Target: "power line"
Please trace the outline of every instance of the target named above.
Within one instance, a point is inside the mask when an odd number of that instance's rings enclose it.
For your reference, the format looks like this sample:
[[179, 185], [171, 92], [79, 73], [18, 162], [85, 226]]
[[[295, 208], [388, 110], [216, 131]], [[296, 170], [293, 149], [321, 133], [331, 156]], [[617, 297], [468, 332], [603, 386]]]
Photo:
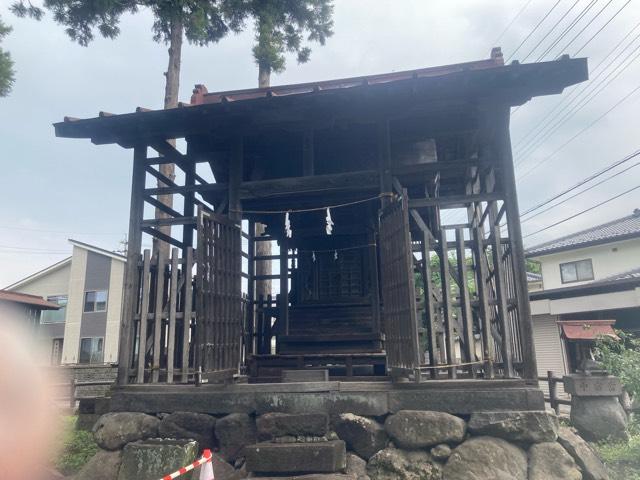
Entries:
[[506, 60], [507, 63], [517, 52], [527, 41], [537, 30], [548, 17], [555, 9], [559, 4], [561, 0], [557, 0], [557, 1], [551, 8], [536, 25], [531, 31], [525, 38], [511, 54]]
[[[616, 72], [626, 61], [629, 57], [640, 50], [640, 43], [611, 71], [601, 80], [596, 85], [588, 84], [587, 88], [592, 88], [588, 92], [584, 90], [568, 104], [555, 115], [550, 121], [545, 124], [546, 126], [536, 134], [518, 154], [519, 159], [516, 165], [520, 165], [538, 149], [545, 141], [556, 133], [560, 127], [568, 121], [593, 100], [610, 84], [614, 81], [640, 57], [640, 52], [627, 63], [620, 71]], [[610, 78], [614, 73], [614, 77]], [[555, 120], [556, 124], [552, 124]]]
[[39, 232], [48, 233], [58, 233], [66, 235], [118, 235], [118, 236], [122, 235], [121, 233], [103, 232], [70, 232], [62, 230], [55, 230], [35, 228], [25, 227], [21, 227], [13, 225], [0, 225], [0, 229], [9, 229], [18, 230]]
[[640, 188], [640, 184], [634, 187], [621, 193], [609, 198], [608, 199], [590, 207], [568, 217], [564, 219], [542, 228], [536, 231], [523, 236], [524, 239], [542, 232], [573, 219], [583, 214], [591, 211], [631, 192]]
[[612, 111], [634, 94], [639, 90], [640, 90], [640, 86], [635, 88], [621, 99], [609, 109], [600, 116], [586, 127], [581, 130], [564, 143], [559, 147], [551, 154], [536, 164], [522, 175], [519, 177], [518, 181], [520, 181], [527, 176], [541, 165], [546, 162], [552, 158], [560, 151], [579, 136], [592, 127], [601, 120]]
[[603, 31], [610, 22], [616, 18], [619, 13], [623, 10], [630, 4], [631, 0], [627, 0], [627, 1], [605, 24], [601, 26], [599, 30], [587, 40], [588, 41], [581, 46], [573, 55], [575, 57], [598, 35]]
[[[582, 96], [584, 92], [593, 86], [595, 82], [627, 49], [631, 45], [640, 37], [639, 33], [594, 77], [594, 76], [580, 88], [573, 89], [566, 95], [550, 110], [544, 116], [548, 121], [539, 124], [538, 127], [531, 129], [526, 135], [516, 142], [514, 147], [518, 148], [522, 145], [521, 149], [525, 149], [553, 122], [576, 101], [578, 97]], [[640, 21], [611, 49], [591, 71], [591, 75], [595, 74], [605, 62], [625, 41], [640, 25]]]
[[580, 11], [576, 17], [545, 50], [535, 61], [536, 62], [540, 61], [557, 45], [562, 41], [565, 37], [584, 17], [597, 3], [600, 0], [593, 0], [581, 11]]
[[525, 4], [518, 12], [509, 23], [502, 32], [496, 39], [491, 46], [495, 46], [502, 38], [505, 34], [517, 20], [526, 9], [532, 2], [534, 0], [528, 0]]
[[614, 162], [603, 169], [591, 175], [569, 188], [538, 204], [528, 209], [520, 215], [522, 217], [546, 205], [570, 192], [595, 179], [620, 165], [640, 155], [640, 149], [623, 158]]
[[572, 40], [567, 43], [564, 48], [563, 47], [555, 58], [557, 59], [562, 55], [563, 51], [565, 51], [572, 45], [574, 41], [578, 39], [587, 28], [596, 20], [613, 1], [614, 0], [609, 0], [600, 11], [598, 11], [594, 17], [574, 36]]
[[550, 210], [578, 196], [583, 194], [604, 183], [640, 165], [640, 161], [634, 164], [594, 184], [578, 192], [543, 210], [527, 218], [522, 220], [521, 223], [524, 223]]
[[548, 37], [564, 19], [574, 8], [581, 0], [576, 0], [571, 6], [556, 22], [538, 42], [530, 51], [525, 57], [520, 60], [522, 63], [526, 61], [529, 56], [533, 54], [537, 49]]

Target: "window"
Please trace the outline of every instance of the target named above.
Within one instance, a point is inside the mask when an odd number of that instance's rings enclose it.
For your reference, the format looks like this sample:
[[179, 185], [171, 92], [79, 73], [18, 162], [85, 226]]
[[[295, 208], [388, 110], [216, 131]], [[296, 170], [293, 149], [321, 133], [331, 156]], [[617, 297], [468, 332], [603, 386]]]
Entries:
[[94, 364], [103, 363], [103, 337], [88, 337], [88, 338], [81, 338], [79, 362], [81, 364]]
[[62, 358], [63, 342], [64, 342], [63, 338], [54, 338], [53, 341], [52, 346], [51, 365], [60, 365]]
[[106, 289], [101, 291], [89, 291], [85, 292], [84, 308], [84, 312], [102, 312], [106, 311], [107, 303], [107, 293]]
[[593, 280], [594, 278], [592, 264], [592, 260], [589, 259], [560, 264], [561, 279], [562, 283], [569, 283], [583, 281]]
[[41, 323], [65, 323], [66, 309], [68, 299], [68, 295], [56, 295], [54, 296], [48, 296], [47, 301], [54, 303], [61, 307], [57, 310], [47, 310], [42, 312], [41, 319]]

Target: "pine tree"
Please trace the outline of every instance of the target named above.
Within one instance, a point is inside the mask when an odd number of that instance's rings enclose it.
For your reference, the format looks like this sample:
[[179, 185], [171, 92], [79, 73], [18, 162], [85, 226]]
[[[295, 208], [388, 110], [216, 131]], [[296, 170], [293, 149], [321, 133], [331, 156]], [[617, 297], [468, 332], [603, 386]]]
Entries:
[[[42, 7], [20, 0], [11, 5], [12, 12], [21, 17], [28, 16], [37, 20], [42, 18], [45, 10], [49, 10], [57, 23], [65, 27], [69, 38], [85, 47], [94, 39], [96, 30], [103, 37], [113, 39], [120, 33], [119, 20], [124, 13], [134, 13], [143, 8], [148, 8], [154, 13], [154, 40], [168, 45], [168, 64], [165, 81], [164, 109], [175, 108], [178, 103], [182, 47], [184, 37], [192, 43], [202, 46], [217, 42], [227, 34], [229, 30], [220, 13], [220, 1], [202, 0], [45, 0]], [[160, 172], [171, 180], [175, 179], [175, 166], [171, 164], [161, 164]], [[168, 257], [169, 245], [154, 238], [154, 250]], [[162, 195], [157, 199], [171, 208], [173, 204], [173, 195]], [[157, 209], [155, 218], [165, 218], [165, 214]], [[164, 234], [170, 234], [170, 227], [160, 227]], [[164, 187], [164, 183], [158, 180], [158, 187]]]
[[[0, 97], [5, 97], [10, 93], [14, 80], [13, 62], [9, 53], [0, 48]], [[0, 43], [4, 37], [10, 33], [11, 27], [5, 25], [0, 18]]]

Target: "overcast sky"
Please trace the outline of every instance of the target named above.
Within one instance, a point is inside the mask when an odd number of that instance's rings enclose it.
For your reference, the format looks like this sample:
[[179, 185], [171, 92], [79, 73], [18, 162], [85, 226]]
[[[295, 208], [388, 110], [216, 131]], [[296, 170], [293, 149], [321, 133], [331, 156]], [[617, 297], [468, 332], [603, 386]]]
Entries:
[[[15, 29], [3, 44], [16, 61], [16, 85], [8, 98], [0, 99], [0, 199], [0, 288], [67, 256], [71, 250], [67, 237], [115, 250], [127, 230], [131, 161], [131, 152], [116, 146], [94, 146], [88, 141], [55, 138], [52, 125], [66, 115], [83, 118], [96, 116], [100, 110], [116, 113], [132, 112], [136, 106], [162, 108], [164, 71], [167, 63], [166, 46], [152, 42], [152, 18], [147, 12], [123, 18], [120, 37], [114, 41], [98, 39], [86, 49], [71, 42], [49, 16], [41, 22], [15, 18], [8, 10], [9, 0], [0, 0], [0, 16]], [[498, 42], [498, 38], [527, 0], [337, 0], [335, 7], [335, 34], [324, 47], [315, 46], [309, 64], [299, 65], [289, 58], [287, 71], [272, 78], [273, 85], [372, 74], [488, 58], [492, 46], [501, 46], [507, 59], [557, 1], [533, 0]], [[640, 92], [633, 95], [549, 158], [551, 154], [640, 85], [637, 61], [571, 119], [557, 128], [530, 156], [515, 154], [519, 176], [525, 173], [537, 162], [548, 159], [518, 184], [521, 211], [640, 148], [638, 112]], [[253, 30], [226, 38], [217, 45], [206, 48], [184, 45], [180, 99], [188, 102], [194, 83], [204, 83], [210, 91], [256, 87], [258, 71], [251, 57]], [[639, 166], [550, 212], [523, 224], [525, 235], [639, 184]], [[640, 189], [582, 216], [525, 240], [528, 246], [631, 213], [640, 203]], [[640, 2], [632, 2], [581, 52], [594, 68], [640, 20]], [[563, 96], [534, 99], [515, 113], [512, 122], [513, 147], [544, 121]], [[575, 0], [562, 0], [513, 58], [523, 59], [572, 5]], [[627, 0], [614, 0], [564, 52], [573, 55]], [[581, 0], [527, 61], [533, 61], [589, 1]], [[546, 58], [553, 58], [607, 2], [601, 0]]]

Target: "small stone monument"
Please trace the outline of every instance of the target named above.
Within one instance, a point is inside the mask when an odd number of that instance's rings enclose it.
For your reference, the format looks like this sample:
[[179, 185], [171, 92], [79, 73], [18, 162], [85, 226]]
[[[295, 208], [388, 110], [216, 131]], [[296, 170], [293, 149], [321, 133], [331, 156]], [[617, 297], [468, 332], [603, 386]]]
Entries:
[[571, 374], [563, 377], [565, 391], [571, 395], [572, 399], [570, 419], [573, 425], [586, 440], [593, 441], [600, 441], [609, 439], [622, 440], [628, 440], [627, 423], [627, 416], [618, 398], [623, 394], [622, 384], [618, 378], [591, 370], [588, 374]]

